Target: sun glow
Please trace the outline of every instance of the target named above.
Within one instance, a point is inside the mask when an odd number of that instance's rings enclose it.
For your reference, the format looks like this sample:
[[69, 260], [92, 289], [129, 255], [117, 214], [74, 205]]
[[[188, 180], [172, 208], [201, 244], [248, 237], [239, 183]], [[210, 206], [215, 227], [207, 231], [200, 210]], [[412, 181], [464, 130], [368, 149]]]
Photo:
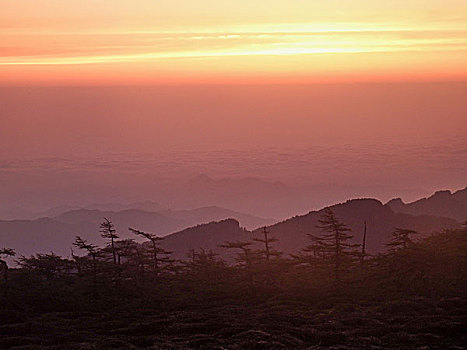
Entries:
[[[93, 13], [91, 25], [80, 16], [81, 6], [92, 6], [87, 0], [81, 5], [74, 1], [70, 2], [67, 8], [55, 1], [49, 1], [52, 5], [44, 10], [37, 7], [37, 15], [29, 15], [22, 26], [12, 21], [11, 16], [26, 16], [20, 10], [32, 4], [29, 0], [21, 0], [15, 4], [1, 5], [5, 8], [0, 18], [5, 24], [0, 29], [3, 44], [0, 48], [0, 82], [6, 83], [43, 81], [91, 81], [104, 83], [113, 80], [111, 72], [118, 75], [121, 82], [137, 80], [157, 82], [170, 76], [174, 79], [195, 80], [220, 80], [240, 74], [241, 79], [258, 77], [281, 78], [292, 75], [297, 79], [346, 79], [350, 76], [370, 77], [377, 79], [421, 77], [426, 73], [428, 78], [447, 79], [467, 76], [467, 31], [461, 18], [452, 18], [452, 14], [435, 17], [432, 12], [420, 13], [414, 11], [402, 19], [392, 15], [390, 9], [370, 20], [371, 11], [359, 16], [350, 11], [333, 14], [333, 19], [311, 18], [309, 23], [303, 22], [298, 8], [285, 20], [273, 21], [270, 15], [239, 19], [219, 11], [233, 8], [225, 1], [214, 13], [225, 19], [221, 22], [214, 20], [199, 22], [184, 22], [184, 10], [197, 12], [193, 6], [180, 7], [180, 14], [172, 13], [176, 9], [165, 3], [158, 8], [177, 20], [167, 23], [161, 13], [154, 12], [155, 7], [148, 2], [143, 2], [155, 20], [149, 24], [150, 14], [146, 16], [142, 10], [130, 9], [127, 1], [118, 2], [119, 16], [98, 12], [106, 7], [103, 1]], [[311, 5], [302, 3], [303, 10], [317, 10]], [[272, 7], [278, 11], [282, 7], [274, 1]], [[122, 19], [124, 8], [128, 14], [127, 18]], [[70, 9], [78, 10], [75, 16]]]

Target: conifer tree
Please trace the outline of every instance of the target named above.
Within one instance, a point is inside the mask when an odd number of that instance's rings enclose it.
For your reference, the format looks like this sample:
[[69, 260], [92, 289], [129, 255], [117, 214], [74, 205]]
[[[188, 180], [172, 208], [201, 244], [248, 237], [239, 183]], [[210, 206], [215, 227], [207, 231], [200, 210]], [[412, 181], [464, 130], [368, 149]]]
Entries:
[[251, 269], [252, 265], [253, 256], [253, 252], [251, 248], [248, 248], [253, 244], [250, 242], [243, 242], [241, 241], [231, 242], [228, 241], [223, 244], [218, 247], [220, 247], [228, 249], [235, 249], [239, 250], [239, 253], [238, 253], [236, 258], [238, 262], [245, 265], [245, 266], [247, 270]]
[[365, 256], [367, 255], [366, 250], [366, 246], [367, 228], [367, 223], [365, 220], [364, 225], [364, 233], [363, 233], [361, 249], [360, 264], [362, 269], [364, 268], [365, 260]]
[[8, 266], [6, 262], [2, 259], [1, 258], [12, 257], [16, 255], [16, 253], [14, 249], [8, 248], [1, 248], [0, 250], [0, 268], [1, 280], [6, 281], [7, 281], [8, 277]]
[[293, 263], [298, 265], [302, 265], [312, 267], [317, 267], [322, 258], [321, 247], [317, 241], [315, 236], [311, 234], [307, 234], [311, 241], [312, 242], [300, 250], [297, 254], [290, 254]]
[[119, 237], [116, 233], [116, 231], [112, 222], [106, 218], [104, 218], [104, 222], [101, 223], [100, 227], [101, 237], [105, 238], [110, 239], [112, 256], [113, 256], [113, 260], [114, 264], [117, 264], [117, 254], [115, 246], [115, 240], [119, 238]]
[[185, 263], [186, 268], [189, 273], [187, 276], [191, 277], [191, 280], [197, 288], [208, 289], [217, 288], [221, 280], [226, 277], [227, 267], [225, 261], [220, 258], [218, 254], [215, 253], [211, 250], [207, 251], [203, 249], [196, 251], [192, 248], [187, 255], [190, 259], [190, 261]]
[[392, 234], [391, 240], [386, 244], [390, 251], [394, 252], [399, 250], [403, 250], [408, 249], [409, 245], [413, 243], [412, 236], [416, 234], [417, 234], [417, 232], [413, 230], [401, 228], [395, 228]]
[[56, 254], [52, 252], [46, 254], [38, 253], [29, 257], [21, 256], [18, 260], [19, 265], [24, 269], [37, 272], [40, 275], [46, 277], [47, 280], [51, 280], [58, 279], [67, 275], [68, 275], [71, 269], [71, 261]]
[[132, 239], [122, 239], [124, 240], [115, 241], [115, 245], [117, 257], [117, 261], [118, 265], [122, 265], [122, 258], [124, 258], [124, 262], [128, 265], [136, 253], [136, 251], [138, 244]]
[[254, 286], [253, 267], [253, 261], [255, 257], [254, 253], [250, 247], [253, 244], [250, 242], [243, 242], [241, 241], [231, 242], [228, 241], [218, 247], [229, 249], [235, 249], [240, 251], [237, 254], [236, 261], [243, 265], [246, 275], [246, 279], [248, 282], [248, 287], [252, 296], [255, 296], [256, 294]]
[[173, 262], [174, 260], [170, 258], [170, 254], [172, 254], [172, 252], [166, 250], [160, 247], [160, 243], [164, 239], [153, 234], [141, 231], [131, 228], [128, 229], [137, 236], [141, 236], [145, 238], [150, 242], [151, 246], [149, 252], [152, 257], [152, 264], [153, 270], [156, 276], [159, 274], [161, 266], [160, 265], [165, 263], [167, 264]]
[[327, 208], [319, 220], [318, 228], [322, 230], [322, 235], [318, 236], [309, 234], [309, 237], [314, 241], [313, 249], [315, 249], [319, 259], [325, 267], [331, 268], [335, 283], [339, 283], [342, 278], [342, 273], [348, 269], [359, 254], [355, 249], [361, 245], [350, 243], [353, 236], [350, 229], [343, 223], [339, 221], [331, 209]]
[[92, 260], [92, 266], [93, 276], [94, 286], [96, 285], [97, 281], [97, 259], [99, 252], [98, 248], [96, 245], [89, 243], [84, 239], [77, 235], [73, 244], [75, 246], [79, 249], [87, 251], [90, 256], [91, 256]]
[[269, 234], [270, 233], [267, 229], [267, 227], [263, 227], [263, 231], [262, 231], [264, 238], [253, 238], [253, 241], [259, 242], [264, 244], [264, 248], [259, 251], [265, 258], [268, 263], [272, 257], [277, 257], [281, 255], [281, 253], [277, 251], [272, 248], [272, 243], [277, 242], [277, 238], [273, 237], [270, 237]]

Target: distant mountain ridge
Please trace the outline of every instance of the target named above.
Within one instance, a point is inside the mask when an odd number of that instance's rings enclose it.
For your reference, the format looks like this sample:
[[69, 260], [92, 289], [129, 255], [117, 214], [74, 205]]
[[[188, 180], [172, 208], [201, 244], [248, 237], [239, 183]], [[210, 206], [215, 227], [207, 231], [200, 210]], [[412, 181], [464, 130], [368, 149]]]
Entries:
[[[76, 235], [81, 235], [92, 243], [103, 244], [99, 234], [99, 225], [105, 215], [114, 222], [121, 238], [132, 237], [126, 228], [131, 227], [161, 235], [167, 234], [162, 244], [169, 250], [174, 251], [174, 256], [183, 259], [190, 249], [211, 249], [224, 257], [232, 257], [232, 252], [227, 252], [218, 246], [226, 241], [247, 240], [261, 236], [261, 227], [266, 226], [271, 236], [279, 239], [273, 246], [287, 254], [296, 252], [309, 244], [308, 233], [319, 234], [318, 221], [324, 209], [293, 217], [273, 224], [270, 219], [258, 218], [251, 215], [239, 213], [214, 206], [191, 210], [151, 212], [134, 209], [130, 209], [116, 212], [84, 209], [73, 210], [59, 215], [54, 218], [43, 218], [35, 220], [22, 220], [0, 221], [0, 245], [15, 248], [19, 254], [29, 254], [53, 251], [58, 254], [69, 255], [71, 245]], [[334, 211], [338, 219], [352, 229], [355, 242], [360, 243], [362, 238], [364, 223], [367, 223], [367, 250], [371, 253], [382, 251], [392, 231], [397, 227], [412, 229], [424, 234], [445, 229], [460, 227], [460, 223], [452, 218], [432, 215], [415, 215], [399, 212], [391, 208], [398, 203], [393, 201], [385, 205], [376, 199], [367, 198], [350, 200], [329, 207]], [[462, 203], [466, 190], [453, 193], [439, 192], [427, 199], [415, 202], [429, 207], [430, 203]], [[242, 227], [247, 220], [255, 230], [250, 231]], [[442, 205], [436, 212], [443, 214], [450, 214]], [[402, 208], [412, 206], [403, 204]]]
[[91, 223], [99, 225], [103, 218], [106, 217], [112, 220], [119, 231], [125, 230], [129, 227], [137, 227], [141, 230], [148, 231], [158, 235], [164, 235], [181, 229], [199, 224], [231, 218], [237, 219], [244, 227], [251, 229], [261, 226], [268, 225], [276, 221], [271, 218], [262, 218], [247, 214], [237, 212], [223, 208], [213, 206], [187, 210], [173, 210], [167, 209], [157, 212], [147, 211], [136, 209], [129, 209], [118, 211], [107, 211], [83, 209], [73, 210], [54, 217], [53, 219], [62, 222], [78, 224], [82, 222]]
[[253, 229], [261, 226], [270, 225], [278, 220], [271, 218], [264, 218], [223, 208], [216, 206], [210, 206], [193, 209], [185, 210], [171, 210], [169, 209], [158, 212], [165, 216], [175, 218], [191, 224], [189, 226], [197, 224], [206, 223], [213, 221], [219, 221], [230, 218], [236, 219], [242, 226], [248, 229]]
[[[353, 199], [346, 202], [328, 207], [333, 210], [339, 220], [347, 225], [351, 229], [354, 236], [354, 242], [361, 244], [365, 221], [367, 226], [367, 250], [370, 254], [383, 251], [393, 230], [397, 227], [412, 229], [422, 234], [427, 234], [444, 229], [459, 228], [460, 224], [452, 219], [425, 215], [419, 216], [393, 212], [391, 208], [375, 199]], [[252, 237], [262, 238], [262, 227], [252, 231], [243, 230], [236, 220], [230, 219], [201, 225], [183, 230], [166, 236], [162, 244], [166, 248], [174, 252], [174, 256], [180, 259], [185, 259], [190, 248], [197, 250], [201, 248], [212, 251], [225, 258], [231, 259], [233, 253], [218, 246], [228, 241], [251, 241]], [[325, 208], [318, 211], [312, 211], [307, 214], [296, 216], [275, 224], [266, 227], [270, 236], [279, 239], [273, 244], [274, 248], [287, 254], [296, 253], [310, 243], [307, 233], [320, 235], [320, 230], [317, 226]]]
[[294, 207], [294, 200], [298, 202], [298, 196], [293, 189], [278, 181], [269, 181], [253, 177], [230, 177], [214, 179], [207, 175], [202, 174], [190, 179], [177, 190], [177, 195], [172, 199], [174, 202], [173, 207], [187, 206], [190, 207], [203, 207], [212, 205], [214, 203], [218, 206], [232, 209], [236, 211], [252, 213], [264, 217], [277, 216], [269, 213], [278, 213], [283, 211], [283, 208]]
[[[397, 227], [412, 229], [421, 233], [426, 234], [446, 228], [456, 228], [460, 226], [458, 222], [449, 218], [443, 218], [431, 216], [415, 216], [407, 214], [393, 212], [389, 206], [384, 205], [379, 201], [375, 199], [353, 199], [343, 203], [330, 206], [337, 218], [351, 229], [354, 237], [354, 242], [361, 243], [364, 229], [365, 221], [367, 226], [367, 250], [372, 253], [382, 251], [392, 231]], [[293, 252], [310, 243], [307, 234], [314, 234], [319, 235], [321, 232], [318, 227], [320, 217], [325, 209], [321, 209], [304, 215], [296, 216], [268, 227], [271, 236], [278, 238], [281, 248], [287, 252]], [[257, 230], [252, 233], [259, 235], [261, 231]]]
[[49, 218], [42, 218], [34, 220], [14, 220], [6, 221], [0, 220], [0, 247], [10, 247], [16, 250], [17, 256], [26, 255], [26, 256], [37, 253], [48, 253], [53, 252], [60, 255], [69, 256], [75, 236], [79, 235], [93, 243], [101, 244], [103, 242], [98, 233], [98, 228], [89, 223], [85, 223], [77, 224], [60, 222]]
[[393, 199], [386, 204], [394, 211], [413, 215], [431, 215], [451, 218], [456, 220], [459, 222], [467, 222], [467, 187], [463, 189], [452, 193], [448, 190], [437, 191], [431, 196], [427, 198], [423, 198], [410, 203], [404, 203], [401, 198]]
[[241, 227], [238, 221], [234, 219], [227, 219], [221, 221], [198, 225], [166, 236], [162, 242], [162, 246], [166, 249], [173, 252], [173, 258], [186, 260], [190, 250], [198, 251], [201, 249], [217, 253], [224, 258], [232, 258], [234, 253], [218, 246], [228, 241], [243, 241], [248, 240], [251, 236], [251, 232]]
[[3, 220], [16, 220], [20, 219], [25, 220], [32, 220], [46, 217], [50, 219], [70, 211], [85, 209], [90, 210], [113, 211], [121, 211], [131, 209], [136, 209], [144, 211], [157, 211], [166, 210], [167, 208], [156, 202], [148, 200], [146, 201], [136, 202], [125, 204], [108, 202], [110, 203], [95, 203], [83, 206], [61, 205], [57, 206], [41, 211], [31, 211], [20, 208], [13, 208], [7, 212], [3, 211]]
[[268, 225], [274, 222], [274, 219], [261, 218], [214, 206], [189, 210], [165, 210], [161, 212], [152, 212], [135, 209], [129, 209], [118, 211], [103, 211], [95, 209], [77, 209], [66, 212], [52, 218], [41, 218], [33, 220], [0, 220], [0, 246], [15, 247], [19, 254], [29, 255], [40, 252], [48, 252], [53, 251], [58, 254], [69, 255], [75, 236], [79, 235], [93, 243], [98, 244], [104, 244], [99, 232], [99, 226], [105, 216], [114, 223], [118, 235], [122, 238], [137, 238], [129, 232], [128, 227], [149, 232], [162, 236], [196, 225], [233, 218], [239, 221], [242, 225], [251, 229], [260, 226]]

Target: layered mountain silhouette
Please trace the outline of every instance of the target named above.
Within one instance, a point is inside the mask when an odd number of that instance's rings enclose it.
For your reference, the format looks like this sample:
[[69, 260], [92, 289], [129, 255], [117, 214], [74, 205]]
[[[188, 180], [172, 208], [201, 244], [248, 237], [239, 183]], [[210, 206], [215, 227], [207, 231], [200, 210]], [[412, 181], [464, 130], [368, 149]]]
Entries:
[[[456, 228], [460, 226], [458, 222], [452, 219], [425, 215], [417, 216], [395, 212], [389, 207], [374, 199], [354, 199], [341, 204], [334, 205], [330, 207], [340, 221], [344, 223], [351, 229], [354, 236], [354, 242], [361, 243], [363, 235], [365, 222], [367, 227], [367, 240], [366, 244], [368, 252], [375, 253], [383, 250], [393, 230], [397, 227], [411, 229], [423, 234], [427, 234], [446, 228]], [[279, 240], [276, 244], [282, 250], [288, 253], [297, 251], [310, 243], [307, 234], [319, 235], [322, 231], [317, 227], [324, 210], [313, 211], [305, 215], [297, 216], [268, 227], [271, 236], [275, 237]], [[261, 235], [261, 231], [257, 230], [252, 233], [257, 236]]]
[[214, 179], [204, 174], [202, 174], [189, 180], [185, 183], [173, 193], [170, 193], [171, 207], [201, 207], [208, 206], [214, 203], [221, 207], [230, 208], [236, 211], [252, 213], [264, 217], [283, 217], [281, 213], [288, 212], [295, 213], [299, 208], [303, 208], [302, 197], [293, 189], [278, 181], [272, 182], [257, 178], [252, 177], [238, 178], [224, 178]]
[[[367, 252], [376, 253], [383, 250], [392, 232], [396, 227], [411, 229], [423, 234], [427, 234], [447, 228], [457, 228], [461, 225], [453, 219], [425, 215], [417, 216], [393, 212], [391, 208], [374, 199], [356, 199], [329, 207], [333, 210], [339, 220], [345, 223], [352, 231], [355, 243], [360, 243], [363, 235], [365, 221], [367, 226]], [[252, 237], [262, 238], [262, 227], [251, 232], [243, 229], [236, 220], [231, 219], [220, 222], [215, 222], [197, 226], [166, 236], [162, 244], [165, 248], [174, 252], [175, 258], [184, 259], [190, 249], [200, 249], [211, 250], [225, 258], [231, 258], [232, 252], [219, 247], [227, 241], [251, 241]], [[317, 211], [313, 211], [307, 214], [294, 217], [267, 227], [270, 236], [279, 239], [274, 244], [275, 249], [282, 251], [286, 254], [295, 253], [310, 243], [307, 233], [320, 235], [319, 220], [323, 213], [324, 209]]]
[[0, 220], [0, 246], [15, 247], [19, 254], [29, 255], [38, 252], [48, 252], [53, 251], [58, 254], [69, 255], [71, 244], [77, 234], [97, 244], [104, 244], [99, 233], [99, 226], [105, 217], [113, 221], [118, 233], [121, 238], [136, 238], [128, 231], [128, 227], [153, 233], [161, 236], [203, 223], [218, 221], [229, 218], [233, 218], [239, 221], [242, 226], [252, 229], [261, 226], [272, 224], [274, 219], [261, 218], [214, 206], [189, 210], [171, 210], [165, 209], [160, 212], [153, 212], [134, 209], [130, 209], [119, 211], [108, 211], [84, 209], [78, 209], [69, 211], [52, 218], [43, 218], [32, 220]]
[[[297, 216], [272, 224], [272, 219], [264, 219], [216, 207], [208, 207], [191, 210], [164, 210], [160, 212], [151, 212], [134, 209], [119, 211], [106, 211], [82, 209], [67, 212], [50, 219], [0, 221], [0, 245], [15, 248], [19, 254], [27, 255], [39, 252], [53, 252], [63, 255], [69, 255], [71, 245], [76, 235], [80, 235], [94, 243], [103, 245], [99, 232], [99, 225], [105, 216], [113, 221], [121, 238], [132, 237], [127, 228], [130, 227], [167, 237], [162, 241], [165, 248], [174, 252], [174, 258], [185, 259], [189, 250], [212, 250], [223, 257], [231, 258], [233, 253], [218, 246], [228, 241], [249, 241], [254, 237], [261, 237], [262, 233], [261, 228], [267, 226], [270, 236], [279, 239], [274, 244], [274, 248], [285, 253], [295, 253], [310, 243], [307, 234], [319, 234], [321, 230], [317, 227], [324, 209]], [[458, 217], [462, 217], [462, 201], [467, 191], [463, 190], [452, 194], [445, 192], [438, 192], [430, 198], [397, 207], [397, 201], [391, 201], [386, 205], [375, 199], [355, 199], [331, 206], [338, 219], [351, 229], [356, 243], [361, 243], [365, 222], [367, 229], [367, 252], [374, 253], [382, 251], [395, 227], [411, 229], [423, 234], [427, 234], [444, 229], [460, 227], [460, 222], [452, 218], [432, 215], [413, 215], [400, 212], [401, 208], [408, 208], [416, 213], [430, 213], [449, 214], [452, 210]], [[445, 208], [442, 203], [451, 203], [452, 206]], [[433, 208], [428, 207], [433, 202]]]
[[165, 216], [156, 212], [149, 212], [133, 209], [118, 211], [105, 211], [84, 209], [80, 209], [67, 212], [52, 219], [61, 222], [79, 225], [80, 224], [92, 224], [97, 230], [104, 217], [112, 221], [119, 233], [125, 236], [128, 227], [139, 227], [140, 230], [151, 231], [158, 235], [163, 235], [180, 229], [186, 227], [184, 223], [177, 219]]
[[195, 209], [185, 210], [168, 210], [160, 211], [159, 213], [167, 217], [183, 221], [185, 223], [190, 223], [186, 227], [201, 223], [207, 223], [213, 221], [219, 221], [223, 219], [232, 218], [238, 220], [241, 226], [251, 230], [260, 226], [269, 225], [277, 221], [271, 218], [264, 218], [219, 207], [215, 206], [209, 206]]
[[413, 202], [405, 204], [399, 197], [388, 202], [387, 204], [394, 212], [416, 215], [430, 215], [446, 217], [454, 219], [460, 222], [467, 222], [467, 187], [463, 189], [452, 193], [448, 190], [438, 191], [428, 198], [423, 198]]
[[46, 217], [53, 218], [62, 214], [72, 211], [84, 209], [106, 211], [120, 211], [133, 209], [156, 212], [168, 209], [157, 202], [147, 200], [147, 201], [136, 202], [127, 204], [109, 202], [107, 203], [95, 203], [84, 206], [60, 205], [41, 211], [32, 211], [17, 207], [9, 208], [10, 209], [1, 211], [1, 218], [5, 220], [32, 220]]
[[251, 239], [251, 232], [241, 227], [238, 221], [234, 219], [227, 219], [217, 222], [213, 222], [192, 227], [166, 236], [162, 242], [162, 246], [166, 249], [173, 252], [173, 257], [177, 259], [186, 259], [189, 255], [190, 250], [200, 251], [201, 248], [207, 251], [212, 251], [225, 258], [229, 259], [233, 256], [234, 252], [218, 247], [228, 241], [245, 241]]
[[23, 255], [27, 256], [37, 253], [48, 253], [52, 252], [62, 255], [69, 256], [71, 245], [76, 235], [81, 235], [92, 242], [99, 243], [103, 243], [98, 233], [98, 228], [94, 225], [90, 223], [82, 223], [78, 224], [61, 222], [48, 218], [42, 218], [34, 220], [12, 220], [8, 221], [0, 220], [0, 246], [2, 246], [14, 248], [18, 255]]
[[53, 219], [61, 222], [78, 224], [83, 222], [92, 223], [97, 227], [105, 216], [112, 220], [119, 231], [125, 231], [129, 227], [136, 227], [140, 230], [152, 232], [158, 235], [164, 235], [188, 227], [203, 223], [214, 221], [218, 221], [228, 218], [235, 218], [245, 227], [251, 229], [263, 225], [267, 225], [273, 223], [274, 219], [259, 218], [252, 215], [241, 213], [218, 207], [213, 206], [189, 210], [171, 210], [167, 209], [159, 212], [152, 212], [134, 209], [130, 209], [121, 211], [106, 211], [82, 209], [70, 211], [56, 217]]

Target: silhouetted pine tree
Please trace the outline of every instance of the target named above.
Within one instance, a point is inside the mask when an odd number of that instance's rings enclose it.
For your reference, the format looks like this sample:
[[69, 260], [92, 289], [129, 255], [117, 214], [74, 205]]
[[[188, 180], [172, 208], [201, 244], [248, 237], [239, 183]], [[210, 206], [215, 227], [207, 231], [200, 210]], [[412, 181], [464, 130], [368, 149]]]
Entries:
[[223, 244], [218, 246], [227, 249], [234, 249], [238, 250], [236, 258], [237, 262], [242, 265], [247, 269], [251, 269], [253, 263], [254, 255], [254, 251], [249, 247], [253, 244], [250, 242], [243, 242], [241, 241], [231, 242], [228, 241]]
[[127, 265], [131, 264], [132, 257], [136, 254], [136, 250], [139, 245], [139, 244], [132, 239], [125, 239], [123, 240], [115, 241], [115, 245], [117, 257], [117, 261], [118, 265]]
[[277, 242], [277, 238], [273, 237], [270, 237], [269, 234], [270, 233], [267, 229], [267, 227], [263, 227], [263, 231], [262, 231], [264, 238], [253, 238], [253, 241], [259, 242], [263, 244], [264, 248], [259, 250], [258, 253], [262, 255], [266, 260], [268, 262], [272, 259], [270, 258], [279, 257], [282, 253], [278, 251], [274, 249], [273, 250], [272, 243]]
[[255, 296], [254, 279], [254, 273], [253, 269], [255, 260], [258, 260], [258, 256], [253, 251], [250, 247], [252, 244], [252, 242], [241, 242], [243, 241], [229, 242], [228, 241], [223, 244], [219, 246], [227, 249], [233, 249], [238, 250], [237, 255], [235, 258], [239, 265], [239, 266], [243, 268], [245, 272], [247, 283], [248, 281], [248, 288], [252, 296]]
[[18, 259], [18, 263], [23, 269], [37, 272], [39, 275], [43, 276], [48, 280], [57, 279], [69, 275], [73, 265], [71, 261], [60, 256], [55, 254], [53, 253], [43, 254], [39, 253], [35, 255], [30, 256], [29, 258], [22, 256]]
[[104, 222], [101, 223], [100, 227], [101, 237], [105, 238], [110, 239], [110, 246], [113, 258], [113, 261], [116, 266], [117, 263], [117, 255], [115, 245], [115, 240], [119, 238], [119, 237], [116, 233], [116, 231], [112, 222], [106, 218], [104, 218]]
[[367, 223], [365, 220], [364, 225], [364, 233], [363, 233], [361, 249], [360, 260], [361, 269], [363, 270], [364, 268], [365, 262], [365, 258], [368, 254], [366, 252], [366, 247], [367, 229]]
[[186, 273], [185, 278], [189, 280], [195, 288], [202, 291], [206, 294], [207, 291], [213, 293], [218, 292], [221, 282], [227, 280], [227, 275], [229, 271], [225, 261], [218, 257], [220, 256], [211, 250], [207, 251], [203, 249], [196, 251], [193, 249], [188, 252], [187, 257], [191, 259], [184, 263]]
[[169, 264], [174, 262], [174, 260], [170, 258], [171, 252], [164, 249], [160, 247], [160, 244], [163, 239], [162, 237], [159, 237], [153, 234], [141, 231], [131, 228], [128, 229], [137, 236], [142, 236], [148, 240], [150, 244], [150, 248], [145, 250], [151, 255], [152, 261], [152, 268], [154, 273], [157, 278], [161, 270], [163, 264]]
[[343, 273], [348, 271], [360, 254], [356, 249], [361, 245], [348, 242], [354, 237], [350, 234], [351, 230], [346, 225], [338, 220], [331, 209], [327, 208], [319, 220], [318, 228], [324, 233], [320, 236], [309, 234], [313, 242], [311, 249], [316, 252], [317, 262], [321, 263], [323, 266], [332, 270], [333, 278], [336, 284], [341, 281]]
[[300, 266], [318, 267], [324, 256], [324, 254], [321, 248], [321, 245], [314, 235], [310, 234], [307, 234], [311, 241], [312, 242], [300, 250], [297, 254], [290, 254], [293, 263]]
[[225, 262], [219, 258], [219, 255], [215, 253], [211, 250], [207, 251], [203, 249], [196, 251], [194, 249], [190, 249], [187, 255], [191, 260], [185, 264], [190, 270], [196, 271], [200, 271], [208, 269], [214, 265], [225, 266]]
[[16, 252], [11, 248], [1, 248], [0, 250], [0, 271], [1, 281], [7, 281], [8, 277], [8, 267], [7, 262], [2, 259], [1, 258], [12, 257], [16, 255]]
[[395, 228], [392, 234], [391, 240], [386, 244], [390, 251], [394, 252], [403, 249], [407, 249], [413, 242], [412, 237], [413, 235], [417, 234], [417, 232], [413, 230], [401, 228]]
[[[93, 244], [89, 243], [84, 239], [83, 239], [79, 236], [78, 235], [73, 243], [74, 247], [75, 246], [79, 249], [87, 251], [88, 255], [91, 256], [92, 262], [92, 267], [93, 283], [95, 289], [97, 282], [97, 258], [99, 254], [99, 250], [97, 246]], [[80, 259], [75, 259], [76, 263], [80, 263]], [[81, 269], [81, 267], [78, 267], [79, 272]]]

